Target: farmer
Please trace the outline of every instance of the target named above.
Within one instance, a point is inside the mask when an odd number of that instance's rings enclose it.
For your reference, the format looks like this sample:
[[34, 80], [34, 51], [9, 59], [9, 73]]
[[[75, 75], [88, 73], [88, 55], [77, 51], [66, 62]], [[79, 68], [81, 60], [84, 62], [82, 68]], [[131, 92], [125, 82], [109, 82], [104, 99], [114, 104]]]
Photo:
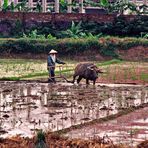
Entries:
[[47, 61], [47, 68], [49, 73], [49, 77], [48, 82], [51, 82], [56, 83], [55, 78], [55, 71], [54, 73], [55, 69], [55, 65], [56, 63], [61, 64], [65, 64], [65, 62], [60, 61], [57, 57], [57, 51], [52, 49], [49, 53]]

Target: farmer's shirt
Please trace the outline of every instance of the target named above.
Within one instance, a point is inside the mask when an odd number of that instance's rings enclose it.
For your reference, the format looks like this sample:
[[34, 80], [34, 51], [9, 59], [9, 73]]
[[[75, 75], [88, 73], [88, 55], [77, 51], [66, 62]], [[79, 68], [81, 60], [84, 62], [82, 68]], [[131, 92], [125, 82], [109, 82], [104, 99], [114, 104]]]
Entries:
[[55, 66], [55, 63], [61, 64], [65, 64], [65, 63], [61, 61], [55, 56], [53, 56], [49, 55], [47, 59], [47, 66]]

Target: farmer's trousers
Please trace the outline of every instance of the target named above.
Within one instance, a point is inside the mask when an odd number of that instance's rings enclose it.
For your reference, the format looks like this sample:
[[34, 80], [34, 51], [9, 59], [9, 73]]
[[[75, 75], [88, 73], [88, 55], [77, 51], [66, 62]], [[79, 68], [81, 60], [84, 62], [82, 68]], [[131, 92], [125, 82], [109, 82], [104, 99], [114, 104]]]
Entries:
[[54, 73], [55, 69], [56, 68], [50, 68], [49, 71], [49, 80], [47, 81], [51, 82], [55, 82], [55, 71]]

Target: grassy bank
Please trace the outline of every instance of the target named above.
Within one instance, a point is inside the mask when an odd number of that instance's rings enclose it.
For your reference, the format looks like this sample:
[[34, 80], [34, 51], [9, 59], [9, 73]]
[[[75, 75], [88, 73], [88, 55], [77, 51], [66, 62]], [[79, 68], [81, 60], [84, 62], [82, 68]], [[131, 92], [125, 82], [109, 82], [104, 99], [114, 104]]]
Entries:
[[43, 54], [47, 54], [50, 50], [54, 48], [55, 49], [59, 52], [59, 54], [63, 56], [67, 56], [67, 57], [72, 55], [74, 56], [86, 53], [86, 52], [91, 51], [99, 54], [103, 56], [115, 58], [121, 58], [120, 54], [117, 50], [127, 50], [134, 47], [141, 46], [145, 48], [148, 47], [148, 39], [138, 38], [122, 38], [106, 36], [98, 39], [96, 38], [83, 38], [73, 39], [75, 38], [55, 39], [50, 40], [48, 39], [37, 39], [23, 38], [17, 39], [11, 38], [5, 39], [1, 38], [0, 41], [0, 55], [5, 55], [9, 56], [12, 54], [28, 54], [28, 53], [32, 55]]

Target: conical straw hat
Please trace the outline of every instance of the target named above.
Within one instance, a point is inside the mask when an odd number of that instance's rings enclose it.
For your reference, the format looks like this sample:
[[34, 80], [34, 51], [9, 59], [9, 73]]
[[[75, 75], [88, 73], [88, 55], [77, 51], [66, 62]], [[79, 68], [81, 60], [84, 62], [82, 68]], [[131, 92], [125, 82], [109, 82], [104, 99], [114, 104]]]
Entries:
[[57, 52], [57, 51], [52, 49], [49, 53], [50, 54], [56, 54]]

